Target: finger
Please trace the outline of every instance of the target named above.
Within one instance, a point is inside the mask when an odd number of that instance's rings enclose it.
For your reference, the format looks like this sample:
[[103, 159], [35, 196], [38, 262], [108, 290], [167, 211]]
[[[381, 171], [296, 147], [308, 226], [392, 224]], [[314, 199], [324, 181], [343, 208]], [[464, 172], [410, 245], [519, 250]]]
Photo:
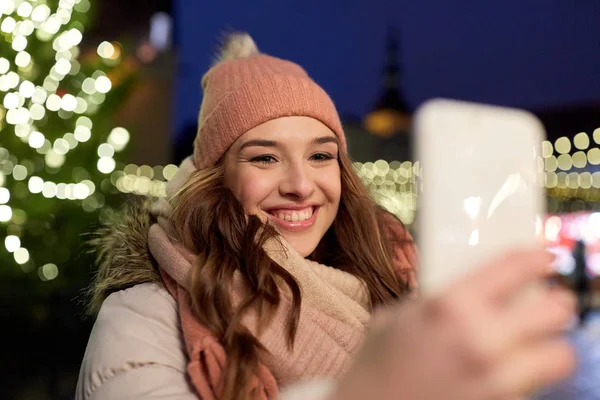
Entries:
[[545, 340], [534, 345], [525, 346], [506, 359], [491, 377], [490, 383], [500, 395], [509, 396], [524, 396], [529, 395], [545, 387], [561, 381], [571, 375], [575, 371], [576, 361], [574, 351], [572, 347], [566, 340], [553, 338]]
[[534, 249], [536, 250], [520, 251], [508, 253], [476, 270], [471, 275], [460, 281], [453, 288], [464, 293], [472, 293], [477, 299], [488, 299], [494, 301], [501, 300], [514, 294], [516, 290], [528, 284], [543, 278], [549, 273], [549, 268], [554, 256], [550, 253], [542, 249]]
[[537, 293], [528, 298], [524, 298], [520, 301], [515, 301], [505, 312], [500, 325], [507, 327], [506, 331], [507, 335], [506, 341], [508, 346], [511, 343], [522, 343], [545, 336], [556, 334], [563, 332], [575, 316], [577, 302], [574, 296], [567, 290], [555, 288], [554, 289], [540, 288], [536, 288]]

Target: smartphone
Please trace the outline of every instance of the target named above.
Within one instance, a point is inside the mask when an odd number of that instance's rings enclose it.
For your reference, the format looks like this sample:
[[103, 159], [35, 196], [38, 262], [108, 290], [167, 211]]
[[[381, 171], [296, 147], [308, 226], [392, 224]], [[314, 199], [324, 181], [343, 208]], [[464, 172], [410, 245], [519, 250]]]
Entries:
[[545, 212], [544, 175], [541, 148], [545, 133], [542, 123], [532, 114], [523, 110], [447, 99], [436, 99], [425, 102], [415, 113], [415, 158], [420, 164], [416, 234], [421, 256], [420, 288], [425, 296], [438, 293], [448, 285], [485, 261], [510, 249], [531, 247], [543, 243], [543, 216]]

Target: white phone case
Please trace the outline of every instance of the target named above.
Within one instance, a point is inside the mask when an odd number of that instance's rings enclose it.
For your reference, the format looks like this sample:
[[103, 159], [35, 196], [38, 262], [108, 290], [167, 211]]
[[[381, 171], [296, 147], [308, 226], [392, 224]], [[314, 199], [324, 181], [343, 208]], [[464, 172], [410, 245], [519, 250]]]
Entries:
[[418, 198], [416, 233], [421, 255], [420, 287], [425, 296], [437, 293], [449, 284], [486, 260], [509, 249], [530, 247], [541, 243], [543, 214], [545, 210], [541, 145], [545, 137], [544, 127], [536, 117], [523, 110], [443, 99], [436, 99], [427, 102], [417, 110], [415, 120], [416, 148], [415, 155], [421, 166], [421, 188]]

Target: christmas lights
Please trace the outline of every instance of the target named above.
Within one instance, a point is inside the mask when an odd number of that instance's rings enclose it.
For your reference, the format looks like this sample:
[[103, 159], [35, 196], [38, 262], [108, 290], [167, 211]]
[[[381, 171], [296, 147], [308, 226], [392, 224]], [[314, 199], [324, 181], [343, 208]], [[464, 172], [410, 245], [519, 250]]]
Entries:
[[[39, 279], [52, 282], [58, 275], [59, 266], [67, 260], [80, 232], [70, 233], [71, 237], [61, 237], [54, 247], [40, 255], [41, 243], [54, 243], [58, 238], [52, 222], [62, 211], [79, 209], [83, 214], [96, 212], [106, 205], [106, 196], [116, 190], [110, 184], [109, 175], [115, 170], [117, 153], [125, 149], [131, 136], [125, 128], [108, 126], [99, 113], [109, 93], [134, 71], [118, 72], [119, 82], [112, 81], [110, 73], [120, 68], [122, 49], [118, 43], [102, 42], [97, 49], [99, 56], [95, 59], [86, 54], [80, 59], [86, 13], [90, 7], [90, 0], [54, 0], [42, 1], [0, 0], [0, 128], [3, 132], [0, 143], [0, 235], [4, 234], [4, 245], [24, 273], [34, 271], [38, 262]], [[76, 211], [70, 211], [75, 222], [86, 220], [75, 216]], [[69, 202], [68, 207], [58, 205], [61, 201]], [[52, 52], [40, 51], [41, 46]], [[42, 240], [30, 237], [39, 236]]]

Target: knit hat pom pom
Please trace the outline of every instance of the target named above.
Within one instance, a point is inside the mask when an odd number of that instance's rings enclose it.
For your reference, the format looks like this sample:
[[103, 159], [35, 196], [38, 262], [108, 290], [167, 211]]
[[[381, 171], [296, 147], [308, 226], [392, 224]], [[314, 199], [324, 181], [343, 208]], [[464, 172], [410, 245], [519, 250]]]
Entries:
[[235, 32], [227, 35], [223, 41], [223, 44], [217, 58], [216, 62], [229, 61], [243, 58], [247, 58], [259, 54], [259, 50], [256, 44], [250, 35], [244, 32]]

